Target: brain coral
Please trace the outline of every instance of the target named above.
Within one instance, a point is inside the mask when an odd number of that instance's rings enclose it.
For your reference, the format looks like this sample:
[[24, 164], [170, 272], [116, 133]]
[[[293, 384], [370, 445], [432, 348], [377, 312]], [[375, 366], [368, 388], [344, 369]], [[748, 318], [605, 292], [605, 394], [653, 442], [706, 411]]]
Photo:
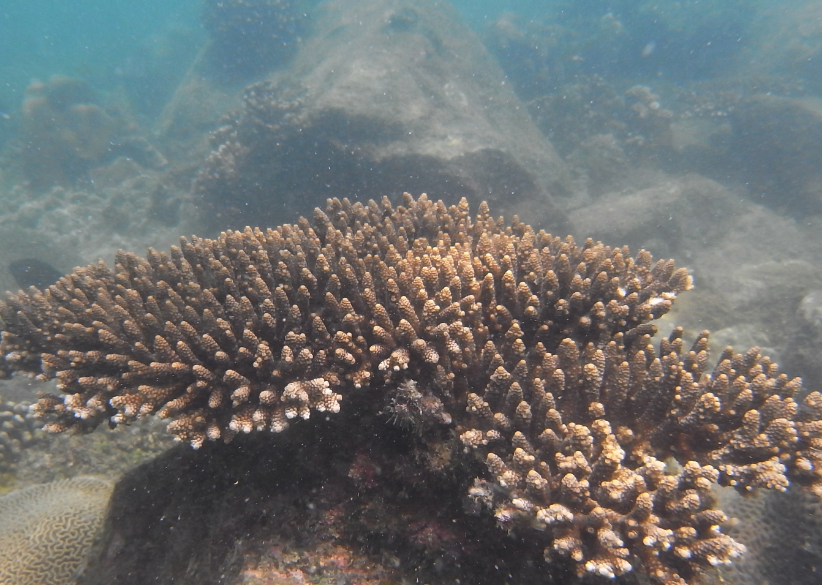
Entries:
[[713, 485], [732, 486], [742, 493], [758, 488], [785, 490], [790, 481], [822, 494], [822, 394], [812, 393], [797, 403], [801, 382], [787, 377], [755, 348], [740, 355], [726, 348], [710, 370], [707, 332], [686, 348], [681, 328], [653, 347], [653, 324], [692, 283], [687, 271], [642, 251], [632, 258], [628, 249], [552, 237], [515, 219], [509, 224], [491, 217], [485, 203], [473, 218], [464, 200], [456, 207], [406, 195], [401, 206], [333, 199], [309, 221], [272, 229], [223, 232], [217, 239], [184, 240], [167, 255], [150, 250], [147, 259], [120, 252], [114, 271], [101, 263], [77, 270], [49, 288], [10, 295], [0, 309], [5, 328], [0, 346], [0, 371], [21, 371], [57, 381], [62, 395], [44, 395], [34, 409], [53, 431], [90, 431], [105, 421], [114, 426], [154, 414], [171, 419], [168, 430], [194, 446], [256, 430], [278, 432], [316, 412], [328, 418], [344, 408], [366, 421], [378, 416], [431, 437], [450, 436], [455, 460], [484, 461], [485, 475], [464, 483], [475, 512], [489, 511], [503, 528], [527, 534], [544, 549], [545, 560], [571, 567], [580, 578], [611, 579], [636, 570], [665, 585], [693, 584], [706, 569], [738, 558], [745, 548], [721, 531], [727, 517], [717, 508]]
[[4, 585], [72, 585], [87, 561], [91, 548], [100, 529], [114, 484], [102, 479], [90, 477], [77, 478], [27, 487], [0, 497], [0, 582]]
[[784, 493], [766, 492], [759, 493], [752, 497], [743, 497], [722, 492], [719, 504], [738, 520], [729, 530], [730, 535], [746, 544], [747, 552], [741, 561], [722, 569], [720, 582], [727, 585], [780, 585], [786, 583], [793, 585], [816, 585], [819, 581], [819, 568], [822, 564], [822, 500], [804, 491], [791, 489]]

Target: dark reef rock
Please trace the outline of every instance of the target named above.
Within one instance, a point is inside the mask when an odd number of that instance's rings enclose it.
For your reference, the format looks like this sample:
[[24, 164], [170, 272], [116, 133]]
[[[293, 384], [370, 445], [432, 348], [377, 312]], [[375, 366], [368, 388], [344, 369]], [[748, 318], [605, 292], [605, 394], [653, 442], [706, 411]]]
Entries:
[[793, 215], [802, 215], [822, 212], [822, 196], [819, 191], [822, 186], [822, 106], [822, 100], [813, 97], [793, 98], [767, 94], [760, 94], [743, 101], [736, 109], [732, 117], [732, 123], [734, 130], [732, 150], [738, 158], [746, 176], [753, 181], [760, 200], [765, 204]]
[[34, 258], [23, 258], [9, 263], [8, 268], [18, 285], [22, 288], [26, 288], [33, 286], [40, 288], [46, 288], [57, 281], [62, 277], [62, 273], [47, 262]]
[[[399, 582], [453, 583], [457, 580], [488, 584], [505, 583], [511, 574], [522, 582], [545, 583], [544, 565], [520, 562], [526, 554], [538, 558], [542, 552], [526, 540], [495, 529], [491, 517], [476, 517], [463, 510], [459, 486], [453, 478], [408, 462], [418, 448], [416, 435], [388, 426], [390, 438], [376, 446], [367, 434], [386, 431], [384, 417], [356, 423], [345, 417], [306, 425], [294, 437], [248, 436], [230, 445], [210, 444], [196, 452], [183, 446], [127, 473], [115, 488], [100, 555], [91, 562], [82, 585], [171, 585], [264, 584], [281, 575], [283, 583], [356, 583], [371, 584]], [[344, 433], [346, 448], [340, 449], [340, 433]]]
[[300, 3], [287, 0], [230, 0], [226, 1], [206, 0], [203, 10], [203, 24], [211, 38], [206, 57], [212, 73], [219, 79], [229, 82], [241, 81], [278, 67], [289, 60], [295, 53], [302, 35], [307, 28], [307, 16]]
[[561, 231], [568, 226], [550, 197], [570, 193], [568, 174], [561, 159], [537, 129], [489, 54], [447, 5], [432, 1], [411, 3], [394, 0], [335, 0], [325, 5], [317, 21], [314, 35], [301, 49], [292, 67], [283, 75], [248, 87], [241, 111], [227, 117], [227, 125], [215, 134], [215, 148], [196, 186], [216, 225], [240, 227], [249, 223], [274, 223], [283, 205], [304, 213], [341, 190], [359, 199], [386, 194], [400, 195], [397, 186], [454, 202], [463, 196], [474, 202], [487, 199], [502, 213], [527, 215], [533, 223]]

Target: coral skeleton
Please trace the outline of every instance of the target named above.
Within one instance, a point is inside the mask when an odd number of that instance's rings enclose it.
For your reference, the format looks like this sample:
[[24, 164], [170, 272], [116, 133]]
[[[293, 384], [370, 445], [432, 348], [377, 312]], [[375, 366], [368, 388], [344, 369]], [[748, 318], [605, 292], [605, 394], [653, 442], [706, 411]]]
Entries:
[[783, 490], [792, 482], [822, 496], [822, 395], [813, 392], [802, 399], [800, 379], [790, 379], [755, 348], [741, 354], [725, 349], [710, 369], [707, 331], [687, 347], [680, 328], [653, 347], [654, 321], [669, 311], [677, 295], [692, 287], [687, 271], [642, 250], [633, 258], [627, 249], [557, 238], [520, 222], [493, 218], [484, 203], [473, 218], [465, 200], [454, 206], [407, 195], [398, 207], [388, 201], [361, 203], [333, 199], [312, 218], [274, 229], [223, 232], [217, 239], [185, 239], [167, 255], [150, 249], [145, 259], [119, 252], [114, 270], [102, 263], [78, 269], [44, 291], [33, 288], [8, 297], [0, 308], [3, 323], [0, 370], [57, 380], [61, 394], [43, 395], [33, 409], [51, 431], [91, 431], [104, 421], [114, 426], [154, 414], [170, 420], [169, 431], [194, 447], [254, 431], [281, 432], [302, 419], [333, 415], [349, 405], [424, 434], [447, 429], [459, 446], [460, 457], [485, 462], [486, 475], [464, 482], [472, 508], [493, 514], [500, 526], [543, 542], [545, 559], [571, 565], [580, 578], [611, 579], [635, 570], [664, 585], [694, 584], [709, 567], [732, 562], [745, 548], [722, 531], [727, 518], [716, 506], [715, 485], [730, 486], [743, 493], [759, 488]]

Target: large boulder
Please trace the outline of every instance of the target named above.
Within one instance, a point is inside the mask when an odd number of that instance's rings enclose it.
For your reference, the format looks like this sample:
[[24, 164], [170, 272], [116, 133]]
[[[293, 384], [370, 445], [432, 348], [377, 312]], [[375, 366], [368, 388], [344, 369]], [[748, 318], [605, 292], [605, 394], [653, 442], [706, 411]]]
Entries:
[[715, 348], [730, 345], [737, 347], [760, 346], [764, 354], [778, 361], [785, 371], [802, 376], [808, 389], [822, 390], [822, 367], [816, 357], [822, 349], [822, 328], [816, 325], [822, 278], [816, 251], [822, 247], [822, 220], [810, 216], [801, 223], [779, 214], [766, 206], [753, 203], [742, 194], [707, 178], [693, 174], [680, 177], [660, 175], [655, 185], [606, 194], [569, 212], [578, 236], [599, 239], [611, 245], [629, 245], [633, 251], [645, 247], [657, 257], [672, 257], [693, 273], [697, 286], [678, 300], [672, 321], [689, 329], [691, 335], [703, 329], [711, 330]]
[[570, 193], [569, 177], [562, 161], [534, 124], [491, 56], [448, 3], [431, 0], [332, 0], [323, 6], [316, 18], [314, 35], [304, 43], [290, 68], [247, 88], [241, 109], [228, 117], [227, 124], [214, 135], [215, 149], [197, 183], [197, 191], [217, 226], [232, 227], [275, 220], [277, 211], [287, 206], [291, 218], [294, 209], [306, 213], [332, 195], [362, 199], [410, 191], [453, 202], [464, 196], [473, 201], [488, 200], [497, 211], [527, 215], [530, 222], [561, 231], [568, 229], [564, 215], [555, 208], [552, 197]]
[[763, 203], [794, 215], [822, 212], [822, 197], [819, 192], [822, 185], [822, 100], [814, 97], [795, 98], [766, 94], [759, 94], [745, 100], [737, 107], [732, 116], [733, 136], [732, 151], [739, 159], [746, 177], [753, 182], [757, 194]]

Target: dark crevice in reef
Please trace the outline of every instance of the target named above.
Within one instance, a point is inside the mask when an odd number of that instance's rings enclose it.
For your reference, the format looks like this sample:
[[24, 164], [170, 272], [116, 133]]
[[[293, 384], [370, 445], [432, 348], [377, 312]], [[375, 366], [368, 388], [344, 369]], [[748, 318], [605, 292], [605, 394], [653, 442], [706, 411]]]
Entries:
[[[328, 547], [343, 546], [372, 565], [390, 583], [409, 575], [433, 583], [491, 583], [524, 582], [553, 583], [565, 570], [559, 565], [546, 572], [540, 542], [499, 531], [490, 514], [472, 515], [465, 510], [463, 499], [471, 480], [482, 473], [479, 462], [461, 453], [449, 431], [428, 434], [440, 437], [423, 439], [414, 429], [397, 426], [386, 415], [376, 414], [356, 422], [343, 414], [295, 425], [287, 435], [243, 434], [229, 444], [207, 442], [199, 451], [182, 445], [128, 473], [115, 488], [100, 551], [83, 578], [82, 585], [211, 584], [237, 583], [247, 559], [264, 557], [276, 541], [276, 549], [308, 559], [309, 570], [330, 571], [321, 562]], [[446, 470], [437, 469], [443, 458], [456, 458]]]

